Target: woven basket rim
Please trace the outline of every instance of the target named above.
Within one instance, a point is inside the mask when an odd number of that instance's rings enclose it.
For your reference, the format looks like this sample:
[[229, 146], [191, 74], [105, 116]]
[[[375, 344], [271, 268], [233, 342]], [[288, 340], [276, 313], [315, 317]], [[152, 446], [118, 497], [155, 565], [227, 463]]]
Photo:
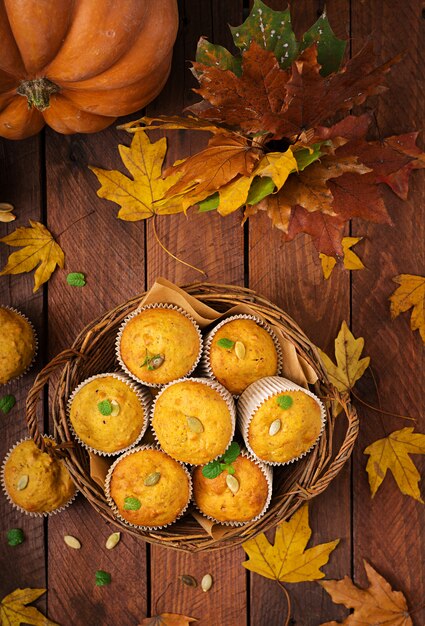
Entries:
[[148, 542], [179, 550], [194, 552], [216, 550], [241, 544], [245, 541], [287, 519], [302, 505], [325, 490], [349, 459], [358, 435], [358, 418], [347, 394], [340, 394], [330, 383], [317, 348], [288, 314], [266, 298], [247, 288], [225, 284], [197, 282], [182, 286], [186, 292], [215, 309], [224, 311], [238, 304], [246, 304], [269, 323], [279, 328], [285, 338], [292, 342], [296, 350], [313, 368], [318, 376], [318, 382], [312, 387], [317, 396], [340, 402], [347, 421], [347, 429], [341, 445], [336, 449], [333, 435], [337, 416], [333, 408], [333, 401], [327, 409], [326, 427], [321, 441], [309, 455], [279, 476], [270, 508], [259, 520], [232, 529], [222, 538], [212, 538], [194, 519], [185, 517], [181, 522], [158, 531], [143, 531], [136, 529], [129, 529], [113, 516], [102, 489], [88, 474], [88, 462], [87, 451], [77, 446], [71, 447], [73, 440], [66, 417], [67, 399], [73, 388], [106, 357], [102, 348], [108, 349], [111, 344], [111, 361], [115, 364], [114, 337], [122, 321], [129, 313], [140, 305], [147, 291], [133, 297], [96, 318], [80, 332], [70, 348], [60, 353], [45, 366], [36, 378], [27, 398], [26, 415], [29, 433], [39, 447], [44, 449], [44, 443], [37, 426], [37, 409], [43, 388], [51, 379], [55, 371], [60, 367], [60, 372], [55, 384], [51, 410], [54, 426], [54, 436], [59, 445], [56, 453], [60, 453], [78, 488], [97, 512], [120, 529]]

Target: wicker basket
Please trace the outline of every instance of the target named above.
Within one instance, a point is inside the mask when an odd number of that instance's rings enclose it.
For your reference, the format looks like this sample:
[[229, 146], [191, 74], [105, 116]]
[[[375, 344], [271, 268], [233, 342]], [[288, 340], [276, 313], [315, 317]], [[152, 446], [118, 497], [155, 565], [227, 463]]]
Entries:
[[59, 444], [59, 450], [78, 488], [99, 514], [123, 530], [148, 542], [187, 551], [215, 550], [239, 544], [287, 519], [306, 501], [316, 496], [325, 490], [349, 458], [358, 434], [358, 419], [354, 407], [350, 404], [348, 396], [341, 396], [329, 381], [316, 348], [292, 319], [284, 312], [265, 298], [256, 295], [253, 291], [236, 286], [200, 283], [183, 287], [187, 292], [222, 313], [237, 304], [245, 303], [272, 324], [280, 328], [284, 336], [293, 343], [297, 351], [316, 371], [318, 378], [314, 391], [319, 397], [340, 402], [348, 424], [341, 445], [336, 448], [333, 436], [336, 418], [340, 423], [344, 419], [342, 413], [337, 419], [332, 410], [328, 410], [326, 428], [318, 446], [308, 455], [300, 461], [275, 471], [272, 502], [266, 514], [256, 522], [230, 529], [223, 539], [213, 539], [191, 515], [187, 515], [176, 523], [162, 530], [142, 531], [129, 527], [114, 518], [108, 506], [102, 489], [89, 476], [89, 458], [86, 451], [73, 443], [66, 419], [67, 400], [72, 390], [84, 379], [97, 373], [111, 370], [115, 365], [115, 337], [121, 323], [128, 314], [138, 307], [145, 294], [140, 295], [108, 312], [85, 328], [76, 339], [71, 349], [66, 350], [53, 359], [38, 375], [27, 397], [26, 412], [29, 431], [38, 446], [44, 448], [44, 443], [37, 426], [36, 409], [45, 384], [49, 382], [55, 370], [61, 368], [59, 380], [55, 384], [51, 410], [53, 418], [55, 439]]

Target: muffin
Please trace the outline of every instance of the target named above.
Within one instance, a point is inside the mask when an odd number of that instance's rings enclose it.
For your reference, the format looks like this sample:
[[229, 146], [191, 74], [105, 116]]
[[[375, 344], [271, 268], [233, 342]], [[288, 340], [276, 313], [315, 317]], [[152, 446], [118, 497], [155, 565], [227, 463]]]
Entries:
[[194, 370], [199, 360], [202, 348], [202, 338], [198, 325], [183, 310], [171, 305], [151, 305], [136, 311], [127, 318], [121, 328], [117, 340], [117, 356], [121, 365], [128, 374], [138, 381], [150, 386], [159, 386], [188, 375]]
[[[9, 499], [15, 506], [28, 513], [39, 515], [47, 514], [59, 510], [70, 502], [75, 495], [76, 490], [69, 473], [62, 461], [54, 459], [46, 452], [42, 452], [31, 438], [20, 442], [14, 446], [5, 459], [2, 472], [2, 479], [3, 487]], [[49, 441], [46, 436], [44, 441]]]
[[0, 384], [6, 384], [11, 380], [23, 374], [30, 366], [34, 358], [36, 351], [36, 336], [32, 326], [25, 316], [14, 310], [4, 307], [0, 307]]
[[105, 491], [108, 501], [114, 512], [124, 520], [132, 525], [147, 528], [157, 528], [171, 524], [185, 512], [191, 497], [191, 479], [184, 466], [171, 458], [163, 451], [147, 447], [139, 447], [121, 456], [111, 467], [106, 478]]
[[201, 513], [216, 522], [234, 526], [244, 524], [252, 520], [257, 519], [265, 513], [270, 503], [272, 490], [272, 473], [270, 468], [255, 460], [246, 453], [241, 453], [232, 464], [234, 473], [230, 475], [225, 468], [216, 478], [207, 478], [203, 473], [203, 467], [196, 467], [193, 473], [193, 498], [197, 507]]
[[219, 382], [234, 395], [238, 396], [251, 384], [260, 378], [279, 374], [281, 365], [281, 354], [277, 338], [269, 326], [264, 323], [258, 318], [246, 315], [240, 315], [228, 318], [215, 327], [206, 337], [203, 361], [203, 372], [215, 379]]
[[233, 436], [235, 424], [235, 410], [232, 397], [223, 387], [214, 381], [199, 378], [181, 380], [170, 384], [161, 391], [156, 398], [152, 411], [151, 423], [157, 439], [162, 449], [173, 458], [182, 462], [197, 465], [205, 464], [224, 453], [230, 443]]
[[304, 455], [317, 443], [324, 426], [325, 416], [325, 409], [323, 404], [314, 394], [283, 378], [275, 377], [269, 377], [253, 384], [242, 394], [238, 405], [241, 430], [248, 450], [253, 453], [255, 457], [267, 463], [276, 464], [284, 464], [295, 460]]
[[125, 376], [112, 373], [107, 373], [92, 377], [82, 382], [73, 393], [69, 401], [68, 410], [68, 415], [71, 428], [78, 439], [84, 446], [96, 452], [107, 455], [120, 453], [137, 443], [142, 437], [148, 425], [150, 405], [150, 396], [149, 392], [129, 381]]

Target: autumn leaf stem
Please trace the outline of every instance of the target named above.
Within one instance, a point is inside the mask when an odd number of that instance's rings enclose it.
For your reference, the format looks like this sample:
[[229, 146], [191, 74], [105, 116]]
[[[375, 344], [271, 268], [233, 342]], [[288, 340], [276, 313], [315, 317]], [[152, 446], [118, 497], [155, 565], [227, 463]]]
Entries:
[[405, 415], [387, 411], [373, 406], [365, 401], [361, 398], [351, 389], [351, 393], [355, 399], [363, 405], [372, 410], [381, 414], [389, 415], [393, 417], [399, 418], [412, 421], [417, 422], [417, 418]]
[[207, 277], [207, 274], [201, 269], [179, 258], [172, 253], [161, 241], [158, 235], [156, 227], [156, 214], [154, 214], [152, 221], [153, 231], [155, 238], [157, 242], [164, 251], [172, 258], [178, 262], [198, 272]]
[[285, 596], [287, 603], [287, 615], [283, 626], [289, 626], [290, 621], [291, 617], [291, 602], [289, 594], [287, 590], [283, 584], [278, 580], [276, 580], [276, 581], [283, 592]]
[[77, 223], [82, 220], [90, 216], [90, 215], [95, 213], [95, 210], [91, 210], [91, 211], [72, 222], [63, 230], [57, 235], [56, 234], [56, 239], [58, 239]]

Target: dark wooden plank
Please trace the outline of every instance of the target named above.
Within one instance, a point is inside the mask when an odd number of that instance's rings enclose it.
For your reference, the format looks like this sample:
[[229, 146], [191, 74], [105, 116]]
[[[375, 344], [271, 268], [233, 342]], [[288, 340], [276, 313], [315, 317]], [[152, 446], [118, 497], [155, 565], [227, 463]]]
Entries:
[[[323, 349], [332, 351], [334, 339], [343, 320], [349, 320], [349, 273], [335, 269], [329, 281], [324, 281], [317, 252], [308, 236], [300, 235], [292, 242], [284, 244], [278, 230], [272, 230], [269, 218], [263, 214], [251, 219], [249, 225], [249, 267], [250, 287], [269, 298], [293, 316], [311, 339]], [[327, 577], [340, 577], [350, 573], [351, 562], [350, 515], [350, 467], [348, 463], [326, 492], [310, 503], [310, 520], [313, 531], [312, 544], [330, 541], [338, 537], [342, 539], [325, 569]], [[304, 626], [314, 626], [326, 620], [331, 613], [335, 618], [342, 618], [347, 612], [341, 607], [335, 607], [322, 589], [315, 583], [302, 583], [287, 586], [292, 600], [292, 623]], [[251, 626], [279, 626], [288, 607], [284, 595], [275, 583], [253, 574], [251, 578]], [[324, 3], [314, 0], [292, 3], [293, 27], [299, 36], [313, 23], [322, 12]], [[349, 31], [349, 0], [339, 1], [326, 2], [328, 15], [333, 29], [340, 38], [347, 38]], [[283, 10], [288, 4], [282, 0], [267, 1], [272, 8]], [[341, 440], [345, 424], [341, 423], [338, 435]]]
[[[353, 328], [356, 335], [364, 336], [366, 348], [377, 378], [380, 398], [384, 409], [419, 417], [414, 429], [425, 433], [425, 414], [424, 379], [425, 351], [418, 332], [412, 333], [409, 327], [410, 312], [391, 322], [388, 298], [397, 286], [390, 279], [400, 273], [424, 274], [425, 260], [425, 210], [424, 203], [425, 177], [423, 171], [412, 174], [408, 201], [402, 202], [389, 191], [386, 197], [395, 228], [367, 225], [359, 221], [353, 223], [354, 234], [367, 236], [364, 258], [368, 269], [353, 275]], [[354, 555], [355, 577], [361, 584], [366, 582], [362, 562], [365, 557], [398, 589], [404, 590], [411, 609], [417, 609], [412, 616], [414, 624], [425, 624], [424, 592], [425, 586], [425, 506], [399, 492], [391, 476], [387, 476], [373, 501], [370, 497], [365, 468], [367, 458], [363, 453], [364, 447], [395, 430], [414, 424], [362, 409], [360, 438], [354, 461]], [[374, 41], [379, 58], [384, 61], [401, 51], [407, 51], [401, 65], [394, 68], [387, 80], [391, 90], [379, 98], [377, 117], [380, 132], [382, 137], [414, 130], [422, 130], [425, 111], [423, 94], [425, 57], [423, 42], [425, 27], [422, 2], [417, 0], [401, 3], [392, 0], [388, 2], [353, 3], [352, 31], [354, 51], [358, 49], [362, 40], [370, 32], [374, 32]], [[375, 406], [378, 402], [371, 380], [367, 379], [361, 389], [362, 394]], [[413, 459], [421, 475], [425, 476], [425, 457], [414, 455]], [[425, 492], [422, 483], [422, 497]]]
[[[46, 157], [47, 175], [48, 224], [57, 237], [66, 254], [66, 270], [57, 272], [49, 284], [49, 349], [51, 357], [70, 345], [80, 330], [99, 315], [144, 289], [144, 225], [127, 223], [116, 219], [117, 208], [96, 196], [98, 181], [87, 168], [88, 164], [124, 170], [117, 151], [117, 142], [129, 140], [125, 134], [111, 128], [93, 136], [76, 135], [68, 138], [48, 131]], [[117, 548], [110, 552], [105, 549], [105, 540], [114, 529], [103, 521], [87, 502], [79, 495], [78, 502], [61, 515], [53, 517], [49, 522], [49, 606], [52, 614], [60, 623], [85, 624], [116, 624], [132, 626], [146, 614], [146, 546], [130, 536], [125, 536]], [[80, 271], [86, 274], [87, 284], [84, 288], [73, 288], [66, 284], [66, 274], [71, 271]], [[99, 568], [111, 573], [113, 581], [111, 588], [95, 586], [95, 572]], [[64, 544], [63, 537], [66, 533], [80, 538], [82, 550], [73, 551]], [[117, 602], [117, 598], [127, 598], [126, 602]]]
[[[0, 597], [18, 587], [45, 587], [46, 583], [44, 535], [44, 519], [28, 517], [11, 507], [2, 493], [0, 499], [0, 516], [2, 565], [0, 569]], [[42, 221], [42, 203], [40, 185], [40, 138], [32, 138], [24, 141], [12, 141], [2, 140], [0, 146], [0, 178], [1, 200], [12, 203], [15, 207], [16, 220], [8, 224], [0, 223], [0, 238], [21, 226], [29, 226], [28, 219]], [[15, 395], [17, 403], [9, 414], [0, 416], [1, 427], [0, 448], [1, 460], [15, 442], [28, 435], [25, 420], [25, 400], [27, 392], [43, 360], [44, 325], [43, 320], [43, 289], [33, 294], [33, 279], [31, 274], [0, 277], [0, 304], [15, 307], [27, 315], [35, 327], [39, 338], [40, 349], [36, 364], [26, 376], [0, 388], [0, 397], [7, 393]], [[6, 541], [6, 531], [11, 528], [22, 528], [25, 534], [25, 542], [18, 547], [8, 547]], [[5, 265], [8, 255], [14, 250], [4, 244], [0, 244], [0, 267]], [[45, 610], [46, 603], [45, 596], [40, 602], [39, 607]]]
[[[241, 626], [246, 624], [246, 574], [240, 564], [243, 559], [242, 549], [227, 550], [216, 554], [181, 554], [155, 546], [151, 550], [152, 611], [175, 611], [196, 617], [207, 626]], [[188, 219], [183, 216], [165, 217], [158, 221], [158, 229], [161, 240], [174, 253], [208, 273], [208, 280], [243, 284], [243, 230], [239, 227], [240, 215], [225, 218], [211, 214], [198, 215], [192, 209]], [[187, 0], [179, 5], [182, 25], [175, 49], [173, 68], [169, 83], [163, 93], [148, 109], [149, 113], [178, 114], [183, 108], [199, 99], [189, 91], [195, 84], [188, 69], [187, 59], [194, 59], [197, 40], [202, 33], [215, 42], [226, 45], [230, 42], [226, 22], [236, 23], [240, 20], [241, 4], [240, 0], [205, 2], [201, 3]], [[149, 285], [160, 274], [178, 283], [203, 279], [196, 272], [177, 263], [163, 252], [154, 241], [150, 225], [148, 225], [147, 251], [147, 264]], [[195, 133], [169, 132], [169, 162], [198, 150], [204, 141]], [[177, 580], [180, 574], [191, 574], [200, 581], [205, 573], [211, 573], [215, 581], [212, 590], [206, 594], [199, 590], [186, 587]]]

